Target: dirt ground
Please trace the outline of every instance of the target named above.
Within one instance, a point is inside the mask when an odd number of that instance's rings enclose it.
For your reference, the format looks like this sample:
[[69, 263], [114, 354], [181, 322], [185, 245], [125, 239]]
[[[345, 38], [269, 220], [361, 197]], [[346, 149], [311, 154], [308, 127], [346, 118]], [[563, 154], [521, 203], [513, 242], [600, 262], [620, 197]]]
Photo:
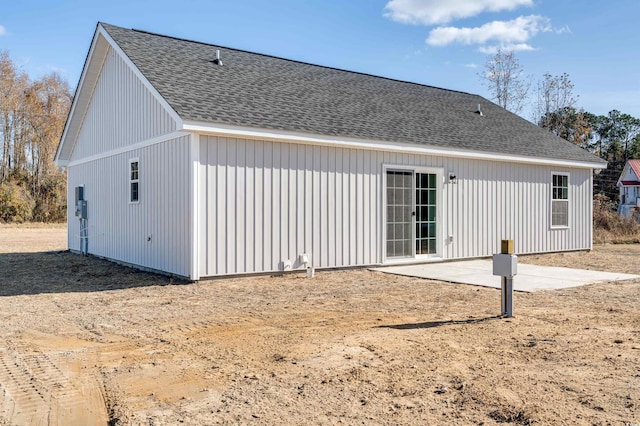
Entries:
[[[300, 275], [217, 280], [188, 284], [65, 252], [65, 228], [0, 227], [0, 424], [58, 425], [123, 424], [323, 424], [492, 425], [497, 424], [640, 425], [640, 280], [599, 284], [558, 291], [515, 294], [514, 319], [499, 319], [500, 299], [499, 290], [388, 275], [364, 270], [320, 272], [312, 280]], [[640, 274], [640, 245], [602, 245], [589, 252], [520, 257], [523, 262]]]

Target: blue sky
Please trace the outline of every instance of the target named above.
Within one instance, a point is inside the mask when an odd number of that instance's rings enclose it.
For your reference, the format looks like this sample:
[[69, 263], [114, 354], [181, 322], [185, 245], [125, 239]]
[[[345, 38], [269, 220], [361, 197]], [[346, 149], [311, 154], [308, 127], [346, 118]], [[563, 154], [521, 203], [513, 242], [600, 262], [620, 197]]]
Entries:
[[[516, 49], [519, 60], [534, 83], [546, 72], [556, 75], [567, 72], [575, 85], [574, 92], [579, 95], [578, 106], [596, 114], [605, 114], [613, 108], [640, 118], [640, 0], [583, 1], [565, 0], [195, 0], [172, 1], [112, 0], [108, 2], [68, 1], [5, 0], [0, 12], [0, 50], [6, 50], [15, 62], [33, 77], [57, 70], [76, 87], [97, 21], [324, 65], [489, 96], [478, 75], [491, 52], [499, 46]], [[530, 112], [526, 109], [522, 115], [530, 119]]]

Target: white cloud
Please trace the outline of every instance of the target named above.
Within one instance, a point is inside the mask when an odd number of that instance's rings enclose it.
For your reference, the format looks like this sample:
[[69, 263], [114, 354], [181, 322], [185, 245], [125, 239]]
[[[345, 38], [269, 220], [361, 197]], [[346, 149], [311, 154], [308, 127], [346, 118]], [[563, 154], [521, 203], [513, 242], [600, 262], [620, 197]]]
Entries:
[[478, 68], [478, 65], [474, 63], [467, 63], [469, 64], [464, 64], [464, 67], [473, 69]]
[[491, 55], [495, 55], [500, 48], [504, 51], [527, 51], [538, 50], [530, 45], [526, 43], [520, 43], [518, 44], [508, 44], [494, 45], [482, 46], [478, 48], [479, 52]]
[[416, 50], [409, 52], [406, 55], [405, 53], [404, 59], [407, 60], [411, 59], [415, 57], [418, 57], [423, 55], [423, 51], [421, 50], [416, 49]]
[[384, 11], [384, 16], [394, 21], [402, 23], [430, 25], [447, 23], [457, 19], [472, 17], [484, 12], [496, 12], [506, 10], [513, 10], [521, 6], [533, 6], [533, 0], [390, 0], [386, 5]]
[[6, 34], [6, 30], [4, 26], [0, 25], [0, 36], [4, 35]]
[[479, 27], [470, 28], [468, 27], [439, 27], [431, 31], [426, 41], [427, 44], [434, 46], [442, 46], [454, 43], [458, 43], [467, 45], [476, 44], [485, 44], [492, 41], [496, 41], [502, 43], [524, 43], [540, 32], [547, 32], [552, 30], [549, 19], [538, 15], [532, 15], [528, 16], [520, 17], [510, 21], [495, 21], [487, 23]]

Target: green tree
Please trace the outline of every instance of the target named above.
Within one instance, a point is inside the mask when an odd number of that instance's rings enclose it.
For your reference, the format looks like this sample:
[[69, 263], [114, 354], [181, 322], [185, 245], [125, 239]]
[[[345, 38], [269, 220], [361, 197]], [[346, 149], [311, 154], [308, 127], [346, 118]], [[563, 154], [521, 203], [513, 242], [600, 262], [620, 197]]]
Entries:
[[633, 138], [633, 139], [629, 145], [628, 154], [628, 158], [631, 159], [640, 159], [640, 133]]
[[628, 114], [624, 114], [617, 110], [612, 110], [605, 116], [590, 116], [598, 147], [598, 152], [601, 157], [608, 160], [625, 160], [629, 158], [629, 148], [640, 133], [640, 119], [634, 117]]
[[608, 162], [607, 168], [594, 177], [594, 192], [603, 194], [613, 200], [617, 200], [619, 193], [616, 184], [625, 164], [627, 159], [632, 158], [640, 152], [640, 120], [628, 114], [624, 114], [617, 110], [612, 110], [606, 115], [597, 116], [589, 115], [589, 119], [593, 127], [594, 143], [597, 154]]
[[556, 135], [568, 141], [585, 149], [590, 150], [591, 146], [592, 133], [593, 129], [583, 110], [576, 110], [576, 108], [571, 106], [547, 113], [540, 118], [538, 125], [544, 128]]

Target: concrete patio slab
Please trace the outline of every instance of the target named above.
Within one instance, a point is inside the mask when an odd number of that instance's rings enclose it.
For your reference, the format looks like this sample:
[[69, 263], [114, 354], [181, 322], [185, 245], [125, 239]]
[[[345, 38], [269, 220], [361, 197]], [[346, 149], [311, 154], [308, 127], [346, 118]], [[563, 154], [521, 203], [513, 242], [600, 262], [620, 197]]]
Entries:
[[[514, 278], [514, 291], [531, 292], [542, 290], [559, 289], [579, 286], [596, 283], [640, 278], [640, 276], [636, 275], [557, 267], [542, 266], [518, 263], [517, 274]], [[449, 282], [476, 285], [497, 288], [501, 288], [501, 277], [492, 275], [493, 270], [491, 258], [470, 260], [396, 266], [372, 268], [372, 270], [399, 275], [412, 276]]]

